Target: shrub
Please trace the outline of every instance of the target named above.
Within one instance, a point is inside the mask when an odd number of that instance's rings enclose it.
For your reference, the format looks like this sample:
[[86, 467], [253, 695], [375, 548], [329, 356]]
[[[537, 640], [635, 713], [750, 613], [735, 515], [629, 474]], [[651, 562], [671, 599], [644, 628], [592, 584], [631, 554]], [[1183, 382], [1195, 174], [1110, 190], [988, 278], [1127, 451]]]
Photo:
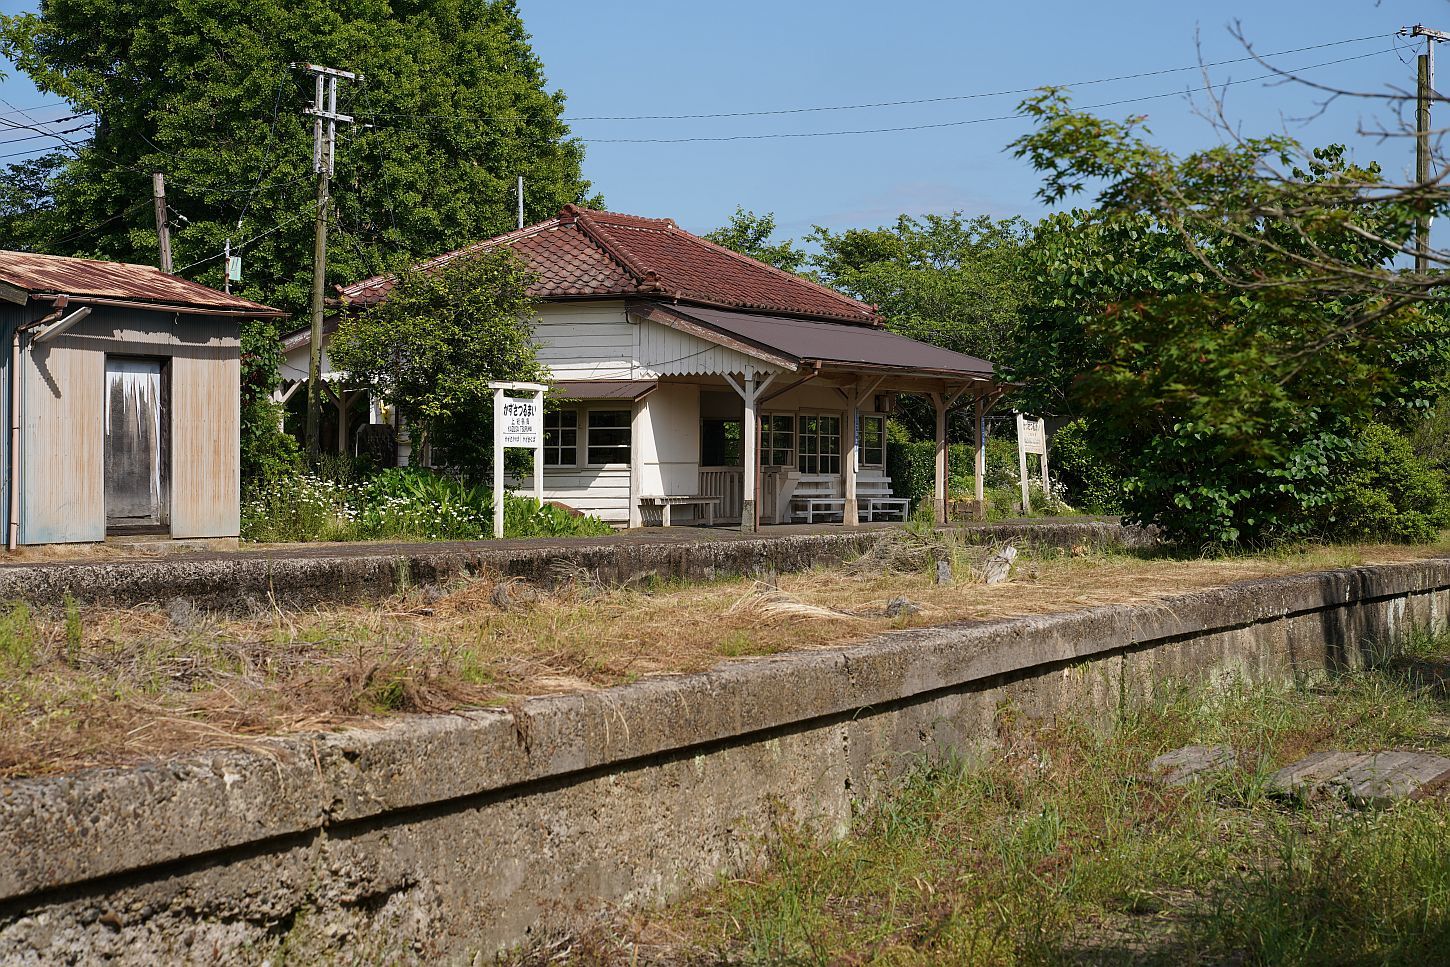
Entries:
[[1435, 539], [1440, 529], [1450, 525], [1450, 507], [1443, 473], [1426, 465], [1415, 453], [1410, 441], [1382, 424], [1368, 424], [1333, 470], [1336, 489], [1324, 512], [1324, 528], [1328, 536], [1350, 540], [1379, 540], [1401, 542], [1427, 542]]
[[1054, 484], [1062, 484], [1062, 499], [1089, 513], [1119, 513], [1122, 509], [1122, 476], [1115, 457], [1094, 446], [1087, 422], [1081, 418], [1062, 426], [1052, 437], [1050, 443], [1049, 469]]
[[277, 324], [269, 319], [246, 323], [241, 330], [240, 392], [240, 470], [242, 480], [248, 482], [260, 481], [297, 472], [301, 465], [300, 450], [294, 438], [281, 430], [283, 406], [271, 400], [271, 393], [280, 385], [279, 366], [281, 358], [280, 341]]
[[[342, 466], [328, 466], [342, 480], [300, 473], [259, 483], [250, 490], [242, 508], [242, 537], [255, 542], [351, 541], [389, 539], [428, 540], [476, 540], [491, 537], [493, 524], [492, 495], [490, 489], [419, 468], [393, 468], [367, 476]], [[505, 537], [598, 535], [612, 532], [604, 521], [508, 493], [504, 505]]]
[[[934, 441], [913, 441], [905, 428], [895, 421], [889, 421], [888, 429], [887, 475], [891, 478], [893, 495], [911, 498], [913, 506], [930, 505], [934, 485], [936, 448]], [[1011, 438], [989, 438], [987, 444], [986, 484], [988, 488], [1018, 485], [1015, 443]], [[974, 458], [971, 446], [965, 443], [954, 443], [948, 447], [948, 493], [959, 499], [971, 499], [974, 495]]]

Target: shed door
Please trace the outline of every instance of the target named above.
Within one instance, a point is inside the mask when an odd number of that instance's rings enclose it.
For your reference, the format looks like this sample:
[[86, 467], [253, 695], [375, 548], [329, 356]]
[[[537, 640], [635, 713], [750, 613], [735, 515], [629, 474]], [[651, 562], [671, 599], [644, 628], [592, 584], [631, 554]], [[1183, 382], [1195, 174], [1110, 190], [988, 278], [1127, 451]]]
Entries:
[[166, 475], [169, 459], [165, 414], [164, 361], [159, 359], [108, 357], [106, 363], [105, 478], [107, 530], [159, 528], [167, 524]]

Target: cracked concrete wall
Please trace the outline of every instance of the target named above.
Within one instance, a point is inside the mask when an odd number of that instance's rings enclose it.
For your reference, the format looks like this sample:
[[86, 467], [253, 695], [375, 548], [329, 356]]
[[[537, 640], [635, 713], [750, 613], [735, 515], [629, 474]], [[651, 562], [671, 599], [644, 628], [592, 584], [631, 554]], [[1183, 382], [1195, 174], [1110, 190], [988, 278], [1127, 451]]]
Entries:
[[779, 820], [808, 823], [823, 836], [843, 834], [856, 804], [873, 799], [915, 761], [990, 747], [999, 708], [1042, 719], [1087, 716], [1109, 729], [1123, 705], [1183, 679], [1314, 677], [1333, 667], [1355, 668], [1414, 628], [1441, 628], [1450, 602], [1450, 561], [1425, 561], [1250, 582], [1140, 605], [895, 632], [849, 647], [728, 663], [707, 673], [658, 678], [602, 692], [528, 700], [517, 710], [406, 718], [379, 730], [288, 737], [266, 752], [230, 752], [0, 785], [0, 962], [255, 963], [268, 959], [457, 963], [568, 926], [608, 905], [660, 903], [750, 860]]

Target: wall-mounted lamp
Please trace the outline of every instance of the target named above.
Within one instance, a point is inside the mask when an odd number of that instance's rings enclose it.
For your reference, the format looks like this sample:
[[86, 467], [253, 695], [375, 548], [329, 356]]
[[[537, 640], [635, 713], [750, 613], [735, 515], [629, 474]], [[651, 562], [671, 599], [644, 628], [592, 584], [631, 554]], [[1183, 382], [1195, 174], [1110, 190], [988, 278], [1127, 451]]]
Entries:
[[87, 317], [92, 311], [91, 307], [82, 307], [57, 321], [39, 332], [32, 338], [32, 344], [39, 344], [47, 342], [59, 336]]

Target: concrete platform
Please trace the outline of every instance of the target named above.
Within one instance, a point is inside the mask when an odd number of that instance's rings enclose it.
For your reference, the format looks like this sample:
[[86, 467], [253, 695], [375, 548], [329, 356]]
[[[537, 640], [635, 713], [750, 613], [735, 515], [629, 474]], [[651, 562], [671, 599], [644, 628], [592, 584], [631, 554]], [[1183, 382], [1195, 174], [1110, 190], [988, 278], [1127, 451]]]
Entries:
[[[583, 567], [608, 584], [627, 584], [651, 580], [709, 580], [774, 571], [784, 573], [849, 560], [902, 524], [874, 523], [851, 527], [823, 524], [768, 527], [753, 535], [723, 528], [684, 527], [644, 528], [598, 537], [452, 542], [393, 542], [254, 546], [236, 551], [175, 552], [167, 555], [104, 552], [74, 559], [13, 560], [0, 564], [0, 600], [24, 600], [39, 606], [58, 604], [67, 593], [82, 603], [128, 606], [183, 597], [212, 610], [247, 611], [389, 596], [407, 587], [441, 583], [480, 571], [520, 577], [544, 587], [559, 582], [560, 575]], [[1072, 518], [974, 525], [952, 528], [974, 542], [1064, 546], [1141, 545], [1152, 542], [1146, 531], [1107, 520]]]

